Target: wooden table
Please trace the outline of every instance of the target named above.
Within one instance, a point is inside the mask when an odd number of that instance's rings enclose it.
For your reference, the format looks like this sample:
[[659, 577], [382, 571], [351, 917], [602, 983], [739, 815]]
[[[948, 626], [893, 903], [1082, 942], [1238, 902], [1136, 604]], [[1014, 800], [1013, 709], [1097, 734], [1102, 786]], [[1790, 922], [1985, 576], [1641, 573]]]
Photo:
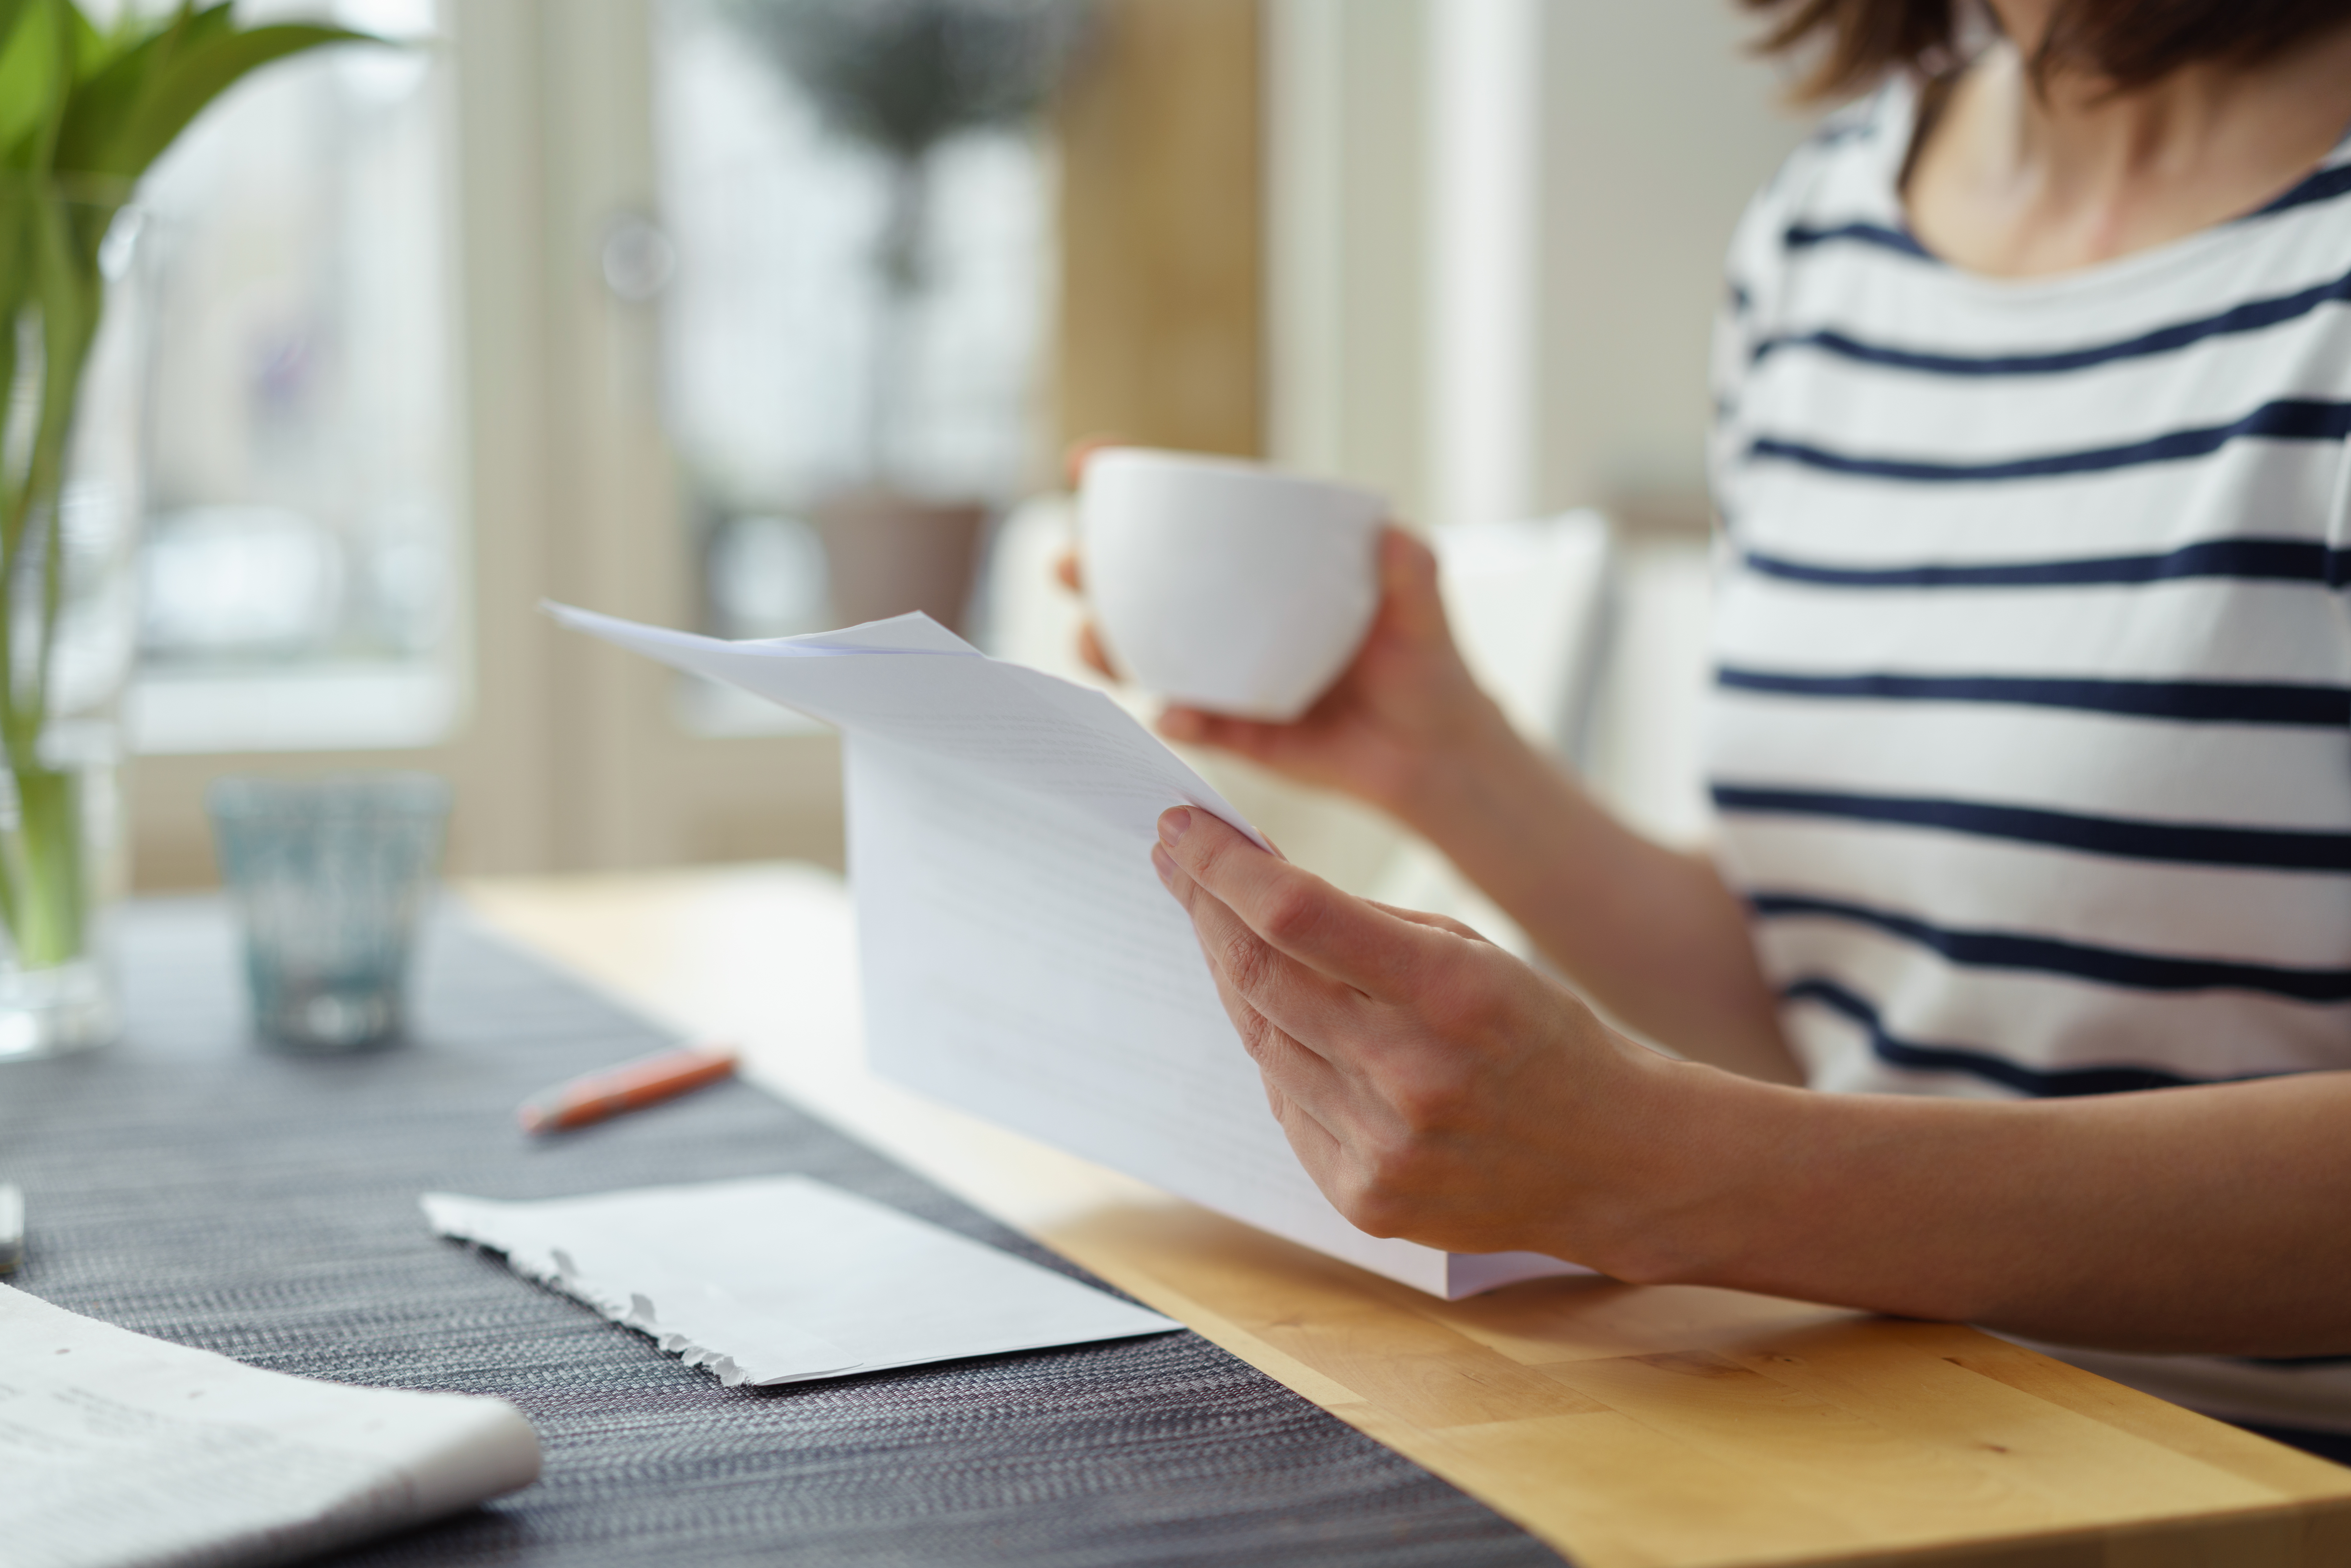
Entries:
[[1961, 1326], [1901, 1321], [1726, 1291], [1550, 1280], [1450, 1304], [1335, 1262], [866, 1076], [861, 1066], [853, 936], [839, 880], [811, 867], [768, 866], [666, 873], [472, 883], [465, 896], [487, 923], [681, 1032], [726, 1036], [744, 1046], [752, 1075], [1198, 1332], [1326, 1409], [1489, 1503], [1587, 1568], [1793, 1563], [2014, 1564], [2016, 1568], [2248, 1568], [2351, 1563], [2351, 1473]]

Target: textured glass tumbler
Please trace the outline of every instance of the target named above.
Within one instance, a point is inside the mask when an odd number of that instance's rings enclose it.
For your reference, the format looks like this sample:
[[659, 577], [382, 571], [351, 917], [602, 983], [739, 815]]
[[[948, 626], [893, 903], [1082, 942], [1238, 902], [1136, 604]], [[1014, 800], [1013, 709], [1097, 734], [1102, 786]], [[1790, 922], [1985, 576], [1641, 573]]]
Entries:
[[321, 1051], [354, 1050], [391, 1041], [401, 1032], [404, 984], [415, 920], [437, 868], [451, 792], [444, 780], [424, 774], [347, 775], [301, 782], [245, 778], [217, 779], [207, 793], [221, 867], [243, 929], [247, 977], [256, 1030], [265, 1040], [291, 1049]]

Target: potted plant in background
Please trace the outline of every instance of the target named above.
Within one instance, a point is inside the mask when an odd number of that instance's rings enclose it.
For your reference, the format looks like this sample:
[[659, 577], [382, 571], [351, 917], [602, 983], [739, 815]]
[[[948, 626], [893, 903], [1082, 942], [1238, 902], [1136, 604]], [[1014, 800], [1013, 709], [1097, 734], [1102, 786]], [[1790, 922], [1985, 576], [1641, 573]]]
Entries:
[[304, 23], [239, 27], [228, 4], [183, 4], [158, 16], [126, 11], [100, 27], [72, 0], [0, 0], [0, 1058], [43, 1054], [99, 1042], [117, 1028], [111, 987], [93, 948], [99, 904], [120, 888], [116, 716], [132, 652], [128, 556], [137, 509], [136, 374], [95, 375], [110, 280], [125, 273], [132, 231], [122, 219], [137, 181], [204, 108], [255, 68], [324, 45], [376, 40], [345, 28]]
[[872, 255], [877, 300], [872, 316], [860, 481], [822, 498], [813, 509], [824, 541], [834, 617], [848, 624], [918, 609], [952, 626], [961, 621], [987, 507], [978, 500], [919, 495], [904, 481], [900, 449], [916, 371], [918, 309], [933, 270], [929, 244], [932, 162], [940, 146], [963, 134], [1027, 123], [1048, 103], [1083, 29], [1088, 0], [728, 0], [727, 9], [765, 57], [805, 93], [828, 128], [878, 156], [888, 195]]

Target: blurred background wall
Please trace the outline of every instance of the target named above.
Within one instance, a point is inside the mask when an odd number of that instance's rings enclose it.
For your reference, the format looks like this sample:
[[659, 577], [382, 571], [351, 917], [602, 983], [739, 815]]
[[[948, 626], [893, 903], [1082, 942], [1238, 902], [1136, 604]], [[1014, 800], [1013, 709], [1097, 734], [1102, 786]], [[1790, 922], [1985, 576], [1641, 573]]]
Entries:
[[[988, 604], [892, 575], [901, 556], [982, 571], [994, 522], [1058, 481], [1056, 453], [1084, 434], [1260, 456], [1373, 484], [1425, 526], [1600, 505], [1620, 524], [1636, 601], [1646, 570], [1666, 595], [1628, 644], [1689, 665], [1691, 585], [1702, 593], [1704, 365], [1722, 249], [1742, 203], [1799, 136], [1726, 0], [1101, 0], [1083, 29], [1050, 39], [1057, 91], [1038, 110], [947, 123], [910, 159], [846, 128], [821, 61], [872, 38], [761, 32], [753, 0], [340, 0], [333, 14], [409, 43], [294, 65], [244, 88], [159, 171], [148, 197], [159, 319], [141, 676], [132, 704], [134, 874], [148, 888], [211, 880], [201, 789], [216, 774], [425, 766], [455, 780], [453, 872], [580, 870], [787, 854], [839, 862], [838, 751], [830, 736], [552, 629], [540, 599], [744, 637], [815, 630], [899, 591], [986, 636]], [[913, 203], [922, 243], [892, 261], [885, 239]]]

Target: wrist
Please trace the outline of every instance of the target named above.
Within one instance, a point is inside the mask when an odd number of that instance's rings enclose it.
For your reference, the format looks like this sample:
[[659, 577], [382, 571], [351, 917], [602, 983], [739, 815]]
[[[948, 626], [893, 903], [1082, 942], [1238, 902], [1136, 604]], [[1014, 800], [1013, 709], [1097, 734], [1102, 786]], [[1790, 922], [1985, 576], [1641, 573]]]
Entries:
[[1465, 829], [1496, 819], [1498, 807], [1513, 790], [1517, 777], [1529, 761], [1540, 761], [1492, 699], [1472, 685], [1460, 703], [1450, 706], [1455, 719], [1416, 751], [1410, 768], [1403, 771], [1384, 808], [1409, 829], [1444, 848]]
[[1619, 1103], [1623, 1142], [1610, 1166], [1612, 1199], [1579, 1260], [1628, 1283], [1741, 1286], [1749, 1273], [1747, 1260], [1775, 1244], [1772, 1238], [1801, 1207], [1795, 1171], [1785, 1155], [1806, 1146], [1805, 1119], [1821, 1098], [1803, 1090], [1767, 1083], [1625, 1041], [1629, 1071]]

